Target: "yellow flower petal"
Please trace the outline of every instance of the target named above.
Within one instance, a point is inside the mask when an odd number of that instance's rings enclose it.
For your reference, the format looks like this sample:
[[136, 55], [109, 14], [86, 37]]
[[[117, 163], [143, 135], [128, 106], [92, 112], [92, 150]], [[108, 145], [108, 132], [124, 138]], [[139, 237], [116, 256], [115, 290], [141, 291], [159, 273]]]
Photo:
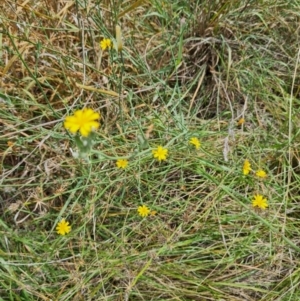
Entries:
[[84, 108], [86, 109], [76, 111], [73, 116], [67, 116], [65, 119], [64, 123], [64, 127], [72, 133], [75, 134], [78, 130], [82, 136], [86, 137], [90, 134], [92, 130], [97, 130], [100, 126], [99, 120], [100, 116], [101, 115], [97, 112], [96, 112], [89, 108]]
[[267, 176], [266, 172], [265, 171], [260, 169], [260, 171], [259, 169], [256, 173], [256, 176], [260, 178], [266, 178]]
[[104, 39], [100, 42], [100, 46], [103, 51], [112, 46], [112, 43], [110, 39]]
[[154, 157], [155, 158], [160, 161], [165, 160], [167, 159], [168, 153], [168, 149], [161, 147], [163, 146], [158, 146], [156, 149], [152, 150], [152, 153]]
[[138, 208], [138, 212], [140, 216], [145, 217], [146, 217], [150, 214], [150, 210], [147, 206], [143, 205], [144, 206], [139, 206]]
[[258, 207], [262, 209], [266, 209], [268, 206], [268, 204], [267, 199], [262, 196], [263, 195], [258, 194], [256, 195], [255, 195], [252, 201], [253, 208], [254, 207]]
[[118, 168], [122, 168], [125, 169], [128, 165], [128, 160], [124, 159], [120, 159], [118, 160], [117, 160], [116, 164]]
[[62, 219], [57, 225], [56, 230], [58, 234], [63, 235], [67, 234], [71, 231], [71, 227], [68, 222], [64, 219]]
[[244, 162], [243, 167], [243, 173], [244, 175], [248, 175], [251, 170], [251, 165], [249, 161], [249, 160], [246, 159]]
[[194, 137], [192, 137], [189, 142], [190, 142], [190, 144], [194, 145], [196, 149], [199, 149], [201, 145], [201, 144], [198, 138]]

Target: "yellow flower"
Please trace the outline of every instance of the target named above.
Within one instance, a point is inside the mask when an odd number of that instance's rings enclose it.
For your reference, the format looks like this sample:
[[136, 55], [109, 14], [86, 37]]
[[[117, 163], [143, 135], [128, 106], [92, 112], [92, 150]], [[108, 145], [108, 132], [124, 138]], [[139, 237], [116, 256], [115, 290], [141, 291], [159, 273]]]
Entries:
[[96, 112], [89, 108], [86, 108], [82, 110], [75, 111], [74, 115], [66, 117], [64, 124], [64, 127], [74, 134], [79, 130], [82, 136], [86, 137], [90, 134], [93, 129], [98, 129], [100, 125], [98, 121], [99, 117], [100, 119], [100, 114]]
[[122, 168], [125, 169], [128, 165], [128, 160], [124, 159], [118, 159], [116, 163], [116, 164], [118, 168]]
[[251, 170], [251, 165], [249, 161], [249, 160], [246, 159], [244, 162], [243, 167], [243, 173], [244, 175], [248, 175]]
[[147, 217], [150, 213], [150, 209], [146, 206], [144, 204], [143, 206], [139, 206], [138, 209], [138, 214], [143, 217]]
[[154, 158], [158, 159], [159, 161], [164, 160], [166, 160], [168, 153], [168, 149], [161, 147], [163, 146], [159, 146], [154, 150], [152, 150], [152, 155], [153, 153]]
[[194, 137], [192, 137], [189, 142], [190, 142], [190, 144], [194, 145], [196, 149], [199, 149], [201, 145], [201, 144], [198, 138]]
[[256, 172], [256, 176], [260, 178], [266, 178], [267, 176], [266, 172], [263, 170], [261, 169]]
[[64, 219], [62, 219], [57, 225], [56, 230], [58, 234], [63, 235], [64, 235], [70, 232], [71, 231], [71, 227], [68, 222]]
[[268, 206], [267, 199], [262, 196], [263, 195], [258, 194], [256, 195], [255, 195], [252, 201], [253, 208], [254, 207], [258, 207], [262, 209], [266, 209]]
[[237, 122], [237, 125], [241, 126], [242, 125], [245, 123], [245, 119], [244, 118], [240, 118]]
[[103, 51], [107, 49], [107, 48], [111, 48], [112, 44], [111, 40], [109, 39], [104, 38], [100, 43], [100, 46]]

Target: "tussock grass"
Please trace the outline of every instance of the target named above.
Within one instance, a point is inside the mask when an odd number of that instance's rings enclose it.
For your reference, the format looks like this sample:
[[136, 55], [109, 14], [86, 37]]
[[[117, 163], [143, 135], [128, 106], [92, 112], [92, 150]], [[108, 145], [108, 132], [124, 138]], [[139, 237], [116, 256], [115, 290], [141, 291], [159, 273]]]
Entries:
[[[299, 1], [159, 1], [142, 1], [94, 1], [84, 2], [44, 1], [19, 3], [8, 1], [1, 3], [0, 68], [1, 72], [0, 99], [0, 230], [0, 300], [219, 300], [262, 301], [299, 299], [299, 132]], [[97, 131], [93, 150], [88, 160], [74, 159], [70, 150], [75, 148], [74, 137], [63, 129], [63, 118], [86, 106], [101, 112], [101, 129]], [[101, 51], [99, 43], [104, 37], [114, 40], [116, 24], [122, 27], [124, 46], [122, 55], [115, 50]], [[250, 160], [253, 172], [261, 168], [269, 174], [266, 180], [258, 179], [252, 171], [247, 177], [242, 174], [243, 161]], [[166, 162], [156, 162], [150, 151], [159, 145], [169, 148], [169, 156]], [[253, 209], [251, 203], [254, 193], [267, 197], [269, 205], [267, 210]], [[73, 230], [65, 236], [59, 236], [54, 229], [61, 218], [68, 219]], [[138, 216], [137, 209], [142, 203], [158, 213], [145, 219]], [[117, 158], [128, 158], [129, 165], [124, 171], [116, 168]], [[201, 139], [201, 149], [197, 150], [188, 142], [192, 136]], [[246, 122], [240, 126], [236, 123], [243, 117]]]

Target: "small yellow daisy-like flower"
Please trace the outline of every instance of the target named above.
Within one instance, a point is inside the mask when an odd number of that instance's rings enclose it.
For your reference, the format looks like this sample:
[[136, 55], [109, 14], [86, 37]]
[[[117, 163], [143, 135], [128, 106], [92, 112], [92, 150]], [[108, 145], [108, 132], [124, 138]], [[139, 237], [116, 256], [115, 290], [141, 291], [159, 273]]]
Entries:
[[256, 172], [256, 176], [263, 179], [267, 177], [267, 173], [263, 170], [261, 169]]
[[194, 137], [192, 137], [189, 142], [190, 142], [190, 144], [194, 145], [196, 149], [199, 149], [201, 145], [201, 144], [198, 138]]
[[103, 51], [107, 49], [107, 48], [111, 48], [112, 47], [112, 43], [110, 39], [108, 39], [104, 38], [100, 43], [100, 46]]
[[245, 123], [245, 119], [244, 118], [240, 118], [237, 122], [237, 125], [241, 126], [242, 125]]
[[246, 159], [244, 162], [243, 167], [243, 173], [244, 175], [248, 175], [251, 170], [251, 165], [249, 161], [249, 160]]
[[68, 222], [64, 219], [62, 219], [57, 225], [56, 230], [58, 234], [63, 235], [63, 236], [71, 231], [71, 227]]
[[128, 160], [124, 159], [118, 159], [116, 163], [116, 166], [119, 168], [121, 168], [125, 169], [128, 165]]
[[138, 209], [138, 214], [142, 217], [147, 217], [150, 213], [151, 212], [149, 208], [147, 206], [143, 205], [144, 206], [139, 206]]
[[65, 118], [64, 127], [72, 133], [75, 134], [79, 129], [79, 131], [83, 137], [87, 137], [91, 132], [92, 130], [97, 129], [99, 128], [100, 124], [99, 122], [100, 114], [96, 112], [89, 108], [86, 108], [82, 110], [75, 111], [74, 115], [70, 116], [69, 116]]
[[168, 155], [168, 149], [161, 147], [163, 146], [158, 146], [156, 149], [152, 150], [152, 155], [153, 153], [154, 158], [158, 159], [159, 161], [166, 160], [166, 159]]
[[267, 199], [262, 196], [263, 195], [258, 194], [256, 195], [255, 195], [252, 201], [253, 208], [254, 207], [258, 207], [262, 209], [266, 209], [268, 206]]

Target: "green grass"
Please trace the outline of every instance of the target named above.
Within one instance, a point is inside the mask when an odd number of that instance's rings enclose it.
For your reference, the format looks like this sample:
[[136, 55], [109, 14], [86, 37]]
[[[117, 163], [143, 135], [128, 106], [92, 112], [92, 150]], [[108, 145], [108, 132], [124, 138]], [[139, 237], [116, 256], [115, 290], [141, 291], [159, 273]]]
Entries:
[[[72, 300], [147, 300], [286, 301], [300, 299], [299, 230], [299, 104], [299, 1], [198, 1], [145, 1], [40, 2], [17, 5], [13, 0], [1, 5], [0, 70], [0, 301]], [[63, 127], [63, 118], [84, 107], [90, 107], [101, 114], [101, 127], [95, 134], [93, 148], [87, 160], [73, 158], [71, 150], [76, 151], [76, 140]], [[99, 43], [104, 37], [114, 40], [116, 23], [122, 28], [124, 46], [122, 54], [113, 49], [101, 53]], [[152, 151], [158, 144], [168, 148], [169, 155], [166, 161], [158, 162], [152, 157]], [[65, 236], [57, 235], [55, 228], [62, 217], [71, 223], [72, 231]], [[261, 194], [268, 199], [269, 207], [263, 210], [251, 207], [254, 194]], [[157, 212], [154, 216], [140, 217], [136, 209], [143, 204]], [[242, 174], [244, 159], [250, 160], [253, 171], [247, 177]], [[125, 171], [116, 167], [117, 158], [128, 158], [129, 164]], [[198, 151], [188, 142], [192, 136], [201, 139], [201, 147]], [[267, 172], [268, 177], [263, 180], [256, 177], [254, 172], [260, 168]], [[242, 116], [246, 122], [240, 127], [237, 123]]]

